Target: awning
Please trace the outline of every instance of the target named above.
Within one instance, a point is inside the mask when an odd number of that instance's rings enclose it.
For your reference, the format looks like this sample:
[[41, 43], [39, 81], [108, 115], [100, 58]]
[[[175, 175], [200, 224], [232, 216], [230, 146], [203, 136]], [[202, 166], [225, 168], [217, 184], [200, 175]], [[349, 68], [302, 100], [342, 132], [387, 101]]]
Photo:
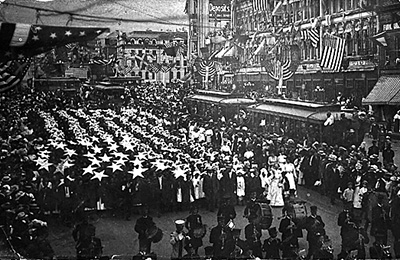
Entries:
[[[326, 112], [316, 112], [304, 109], [270, 104], [261, 104], [259, 105], [255, 105], [251, 106], [248, 110], [254, 112], [277, 116], [282, 117], [289, 118], [306, 122], [320, 124], [326, 121]], [[339, 117], [341, 112], [332, 112], [335, 117]]]
[[256, 101], [252, 99], [244, 98], [228, 98], [230, 99], [225, 99], [220, 102], [222, 104], [231, 104], [235, 105], [246, 104], [252, 104], [256, 103]]
[[372, 90], [365, 99], [362, 100], [363, 105], [400, 105], [400, 75], [389, 75], [385, 76], [381, 76]]
[[221, 97], [218, 97], [202, 95], [197, 95], [198, 94], [188, 97], [188, 100], [198, 101], [202, 101], [206, 103], [211, 103], [216, 104], [220, 102], [225, 98]]

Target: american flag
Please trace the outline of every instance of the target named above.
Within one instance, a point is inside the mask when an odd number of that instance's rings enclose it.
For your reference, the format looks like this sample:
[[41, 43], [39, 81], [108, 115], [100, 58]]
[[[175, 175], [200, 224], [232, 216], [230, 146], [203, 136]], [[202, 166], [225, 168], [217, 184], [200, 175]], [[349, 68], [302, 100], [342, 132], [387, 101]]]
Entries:
[[5, 61], [25, 58], [26, 57], [30, 57], [50, 50], [55, 47], [65, 46], [66, 44], [80, 42], [85, 42], [95, 38], [108, 29], [104, 28], [67, 27], [40, 25], [34, 25], [14, 23], [0, 23], [0, 61]]
[[170, 64], [166, 63], [165, 63], [161, 65], [161, 69], [160, 70], [164, 73], [165, 73], [169, 72], [172, 68], [172, 66]]
[[310, 28], [308, 32], [309, 38], [313, 47], [316, 48], [318, 45], [320, 38], [319, 34], [319, 30], [315, 28], [312, 28], [311, 30]]
[[331, 35], [326, 35], [324, 38], [324, 49], [322, 55], [321, 64], [320, 62], [321, 67], [333, 70], [333, 71], [338, 72], [340, 69], [343, 60], [345, 45], [345, 39], [343, 39], [339, 37]]
[[319, 30], [315, 28], [311, 29], [305, 30], [300, 31], [302, 41], [303, 40], [310, 40], [312, 45], [314, 48], [317, 47], [320, 39], [319, 34]]
[[149, 71], [156, 73], [158, 73], [161, 69], [160, 63], [159, 65], [157, 62], [152, 62], [154, 63], [151, 63], [147, 66], [149, 66]]
[[116, 58], [104, 59], [99, 57], [95, 57], [91, 59], [89, 63], [92, 64], [101, 65], [105, 66], [106, 65], [110, 65], [116, 62]]
[[0, 66], [0, 93], [4, 92], [13, 88], [17, 86], [23, 79], [27, 72], [29, 68], [31, 63], [31, 59], [29, 58], [23, 58], [25, 59], [17, 60], [13, 60], [1, 63]]
[[252, 1], [253, 7], [253, 9], [256, 11], [267, 11], [268, 9], [268, 0], [254, 0]]

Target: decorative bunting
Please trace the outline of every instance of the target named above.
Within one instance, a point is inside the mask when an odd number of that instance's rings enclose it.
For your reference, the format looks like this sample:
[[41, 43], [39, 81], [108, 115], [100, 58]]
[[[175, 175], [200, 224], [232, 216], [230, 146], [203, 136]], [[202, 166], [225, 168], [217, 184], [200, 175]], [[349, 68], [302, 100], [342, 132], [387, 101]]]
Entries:
[[8, 61], [3, 63], [0, 63], [0, 93], [4, 92], [13, 88], [20, 84], [27, 72], [29, 68], [31, 63], [31, 59], [23, 58], [25, 59]]

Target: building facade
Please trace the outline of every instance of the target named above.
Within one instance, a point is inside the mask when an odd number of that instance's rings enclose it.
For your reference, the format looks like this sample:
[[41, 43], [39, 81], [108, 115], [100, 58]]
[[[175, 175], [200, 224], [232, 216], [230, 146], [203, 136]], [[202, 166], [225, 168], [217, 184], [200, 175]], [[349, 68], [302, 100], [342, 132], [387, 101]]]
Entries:
[[[148, 31], [134, 31], [127, 33], [118, 32], [118, 31], [109, 35], [106, 44], [106, 48], [113, 50], [117, 60], [115, 71], [123, 76], [139, 76], [144, 81], [153, 81], [170, 82], [174, 80], [182, 79], [188, 71], [188, 65], [186, 53], [179, 52], [175, 55], [167, 55], [165, 49], [169, 46], [187, 46], [187, 32], [173, 32], [168, 31], [164, 32]], [[157, 66], [157, 70], [151, 69], [150, 63]]]

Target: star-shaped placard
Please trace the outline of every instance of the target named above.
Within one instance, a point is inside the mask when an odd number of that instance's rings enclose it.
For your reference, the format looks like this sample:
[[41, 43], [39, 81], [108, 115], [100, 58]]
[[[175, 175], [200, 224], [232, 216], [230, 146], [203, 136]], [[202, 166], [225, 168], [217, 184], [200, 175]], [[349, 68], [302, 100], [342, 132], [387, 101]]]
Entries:
[[138, 168], [134, 168], [130, 171], [127, 172], [130, 173], [132, 175], [132, 179], [134, 179], [138, 177], [144, 178], [143, 173], [148, 170], [141, 167]]
[[111, 157], [106, 154], [105, 154], [101, 157], [98, 158], [101, 160], [103, 161], [101, 162], [110, 162], [112, 158], [113, 157]]
[[178, 179], [179, 177], [183, 177], [185, 181], [186, 179], [186, 172], [188, 172], [180, 167], [179, 167], [177, 168], [173, 171], [173, 173], [175, 178]]
[[65, 150], [65, 155], [69, 157], [73, 157], [71, 156], [76, 155], [78, 154], [76, 153], [75, 150], [67, 148]]
[[116, 163], [111, 164], [113, 165], [106, 167], [112, 169], [112, 171], [113, 173], [118, 170], [121, 171], [122, 171], [121, 165], [120, 165]]
[[109, 146], [108, 147], [109, 151], [117, 151], [117, 150], [119, 146], [115, 143], [113, 143]]
[[96, 165], [100, 167], [101, 165], [101, 160], [100, 162], [97, 158], [93, 157], [94, 158], [89, 158], [89, 160], [90, 160], [92, 165]]
[[47, 171], [49, 171], [49, 167], [53, 165], [51, 162], [50, 164], [47, 160], [41, 164], [40, 165], [39, 170], [44, 169]]
[[140, 160], [137, 156], [134, 161], [131, 161], [132, 164], [136, 167], [137, 166], [141, 166], [142, 164], [142, 160]]
[[97, 168], [94, 168], [92, 164], [91, 165], [87, 166], [89, 167], [83, 168], [84, 173], [83, 171], [83, 175], [88, 174], [92, 174], [93, 176], [94, 172], [94, 170]]
[[93, 150], [96, 155], [97, 154], [101, 153], [102, 149], [103, 148], [101, 148], [96, 145], [93, 147]]
[[104, 174], [105, 171], [104, 170], [99, 172], [94, 172], [94, 175], [91, 179], [91, 180], [98, 179], [101, 183], [102, 179], [102, 178], [109, 177], [109, 176]]

